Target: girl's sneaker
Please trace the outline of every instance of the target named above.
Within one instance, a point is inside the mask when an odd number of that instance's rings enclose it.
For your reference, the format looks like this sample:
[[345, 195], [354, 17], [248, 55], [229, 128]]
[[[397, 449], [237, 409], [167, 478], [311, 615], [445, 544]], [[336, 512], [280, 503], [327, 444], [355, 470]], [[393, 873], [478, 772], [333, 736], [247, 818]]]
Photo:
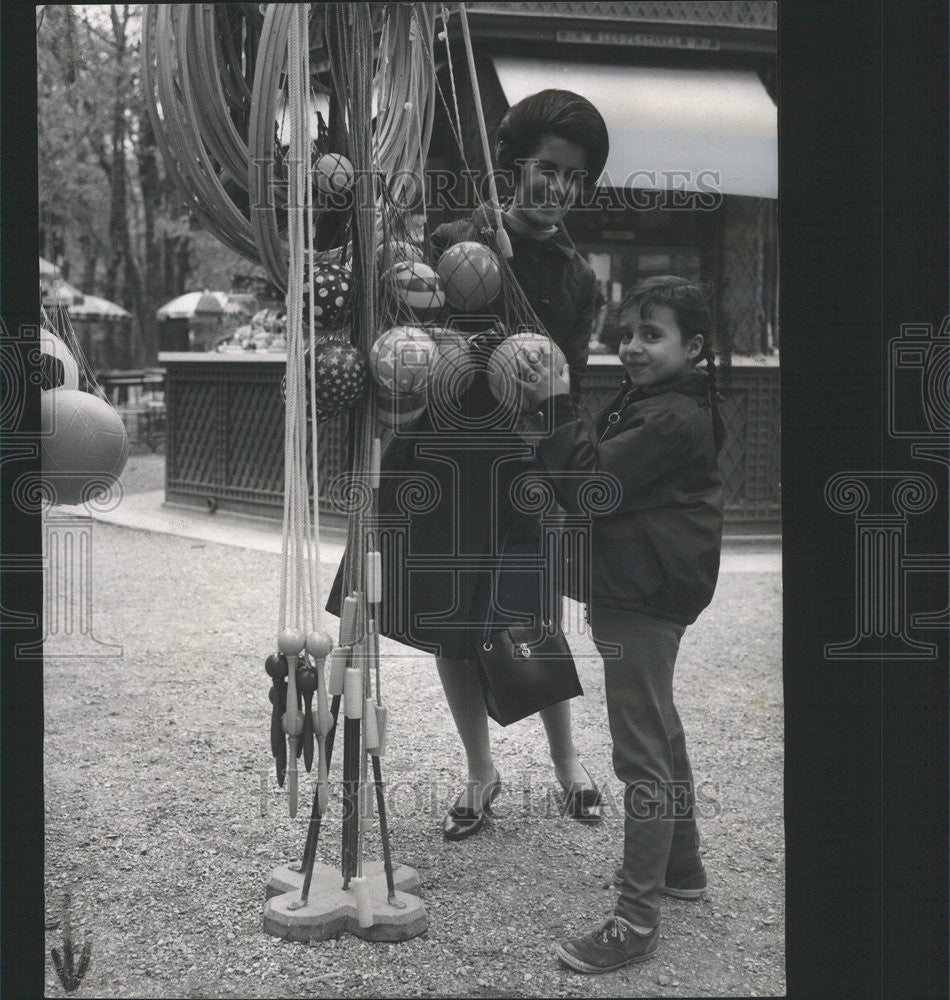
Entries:
[[611, 917], [600, 927], [589, 934], [559, 942], [555, 949], [558, 958], [566, 965], [574, 970], [586, 973], [604, 973], [617, 970], [627, 965], [645, 961], [653, 956], [657, 949], [659, 937], [659, 925], [647, 935], [639, 934], [627, 920], [617, 915]]
[[[671, 897], [688, 900], [694, 900], [704, 898], [707, 886], [706, 870], [702, 869], [685, 876], [667, 876], [666, 883], [661, 890], [664, 895]], [[623, 867], [614, 870], [613, 882], [615, 886], [621, 886], [623, 882]]]

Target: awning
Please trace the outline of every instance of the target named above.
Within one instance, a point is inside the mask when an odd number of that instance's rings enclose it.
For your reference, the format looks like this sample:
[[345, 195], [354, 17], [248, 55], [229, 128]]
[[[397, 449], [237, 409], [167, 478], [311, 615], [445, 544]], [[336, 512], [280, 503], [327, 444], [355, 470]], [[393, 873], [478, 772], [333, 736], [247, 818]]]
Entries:
[[589, 99], [605, 118], [610, 138], [610, 154], [598, 186], [711, 192], [777, 198], [777, 110], [757, 75], [751, 71], [620, 66], [564, 63], [545, 60], [494, 57], [494, 65], [509, 105], [545, 88], [569, 89]]

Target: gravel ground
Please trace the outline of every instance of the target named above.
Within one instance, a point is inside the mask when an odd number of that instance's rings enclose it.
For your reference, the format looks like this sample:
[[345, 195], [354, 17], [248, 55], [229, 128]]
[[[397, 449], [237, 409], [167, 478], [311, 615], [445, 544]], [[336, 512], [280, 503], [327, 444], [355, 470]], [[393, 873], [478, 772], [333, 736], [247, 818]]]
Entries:
[[[71, 892], [74, 937], [92, 939], [92, 963], [75, 997], [707, 996], [784, 994], [784, 847], [782, 797], [781, 577], [771, 573], [724, 573], [712, 605], [684, 637], [677, 669], [677, 700], [692, 758], [710, 889], [704, 902], [665, 901], [659, 955], [649, 962], [603, 977], [586, 977], [561, 968], [551, 952], [556, 938], [585, 931], [613, 909], [612, 871], [621, 858], [621, 787], [611, 771], [600, 662], [587, 635], [570, 634], [586, 696], [575, 701], [576, 743], [606, 795], [606, 822], [592, 829], [563, 818], [541, 726], [533, 719], [491, 732], [505, 789], [484, 832], [462, 844], [443, 842], [438, 823], [462, 781], [463, 758], [431, 659], [383, 640], [383, 693], [390, 709], [390, 744], [384, 759], [394, 859], [417, 868], [429, 922], [426, 934], [399, 944], [371, 944], [349, 935], [313, 945], [286, 943], [262, 933], [262, 910], [268, 874], [302, 851], [313, 779], [303, 776], [300, 813], [291, 821], [269, 752], [269, 683], [262, 662], [274, 645], [280, 558], [269, 554], [95, 523], [93, 527], [93, 634], [103, 641], [121, 643], [121, 655], [101, 658], [50, 657], [45, 664], [47, 949], [62, 945], [62, 894]], [[331, 809], [321, 835], [319, 859], [339, 864], [339, 743], [331, 775]], [[132, 455], [125, 477], [126, 489], [155, 489], [162, 456]], [[47, 959], [47, 996], [66, 995]], [[381, 857], [375, 832], [366, 842], [366, 859]]]

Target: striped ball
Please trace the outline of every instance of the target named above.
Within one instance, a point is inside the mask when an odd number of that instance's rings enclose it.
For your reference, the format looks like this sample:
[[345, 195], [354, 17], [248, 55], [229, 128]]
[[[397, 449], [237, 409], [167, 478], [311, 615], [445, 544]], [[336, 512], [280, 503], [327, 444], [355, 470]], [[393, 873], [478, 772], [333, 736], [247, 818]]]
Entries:
[[421, 261], [399, 261], [383, 274], [383, 279], [392, 289], [401, 302], [407, 306], [418, 319], [432, 318], [441, 311], [445, 303], [445, 296], [440, 285], [438, 277], [433, 269]]
[[381, 389], [390, 393], [413, 395], [424, 392], [438, 352], [434, 341], [427, 331], [420, 327], [396, 326], [383, 333], [372, 346], [369, 358], [370, 373]]
[[377, 258], [377, 263], [381, 272], [388, 270], [398, 263], [403, 262], [413, 262], [424, 263], [424, 255], [422, 249], [417, 245], [411, 242], [403, 240], [391, 240], [378, 246], [376, 254]]
[[384, 426], [393, 428], [404, 426], [417, 418], [425, 411], [427, 402], [425, 392], [413, 394], [405, 393], [391, 393], [380, 388], [376, 395], [376, 413], [378, 422]]
[[496, 298], [501, 290], [501, 271], [498, 259], [492, 250], [483, 244], [475, 241], [464, 241], [448, 247], [438, 261], [437, 272], [449, 304], [470, 313], [483, 309]]

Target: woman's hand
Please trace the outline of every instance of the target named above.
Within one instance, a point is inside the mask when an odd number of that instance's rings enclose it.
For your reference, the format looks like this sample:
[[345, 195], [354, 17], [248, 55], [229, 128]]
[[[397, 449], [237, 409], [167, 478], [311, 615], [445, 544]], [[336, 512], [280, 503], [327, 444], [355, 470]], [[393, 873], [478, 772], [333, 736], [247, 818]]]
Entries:
[[520, 388], [526, 401], [533, 406], [539, 405], [552, 396], [570, 393], [569, 366], [558, 349], [551, 350], [551, 345], [544, 345], [539, 348], [531, 347], [519, 352], [518, 363]]

